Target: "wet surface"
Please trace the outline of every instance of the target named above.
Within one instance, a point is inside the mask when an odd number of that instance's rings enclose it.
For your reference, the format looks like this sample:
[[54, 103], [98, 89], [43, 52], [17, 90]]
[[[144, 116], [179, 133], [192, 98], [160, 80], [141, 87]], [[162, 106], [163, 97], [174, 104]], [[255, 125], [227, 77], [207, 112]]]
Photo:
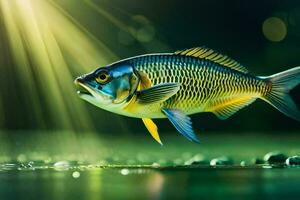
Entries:
[[178, 198], [230, 198], [234, 197], [238, 198], [275, 197], [279, 199], [293, 196], [296, 197], [299, 193], [300, 181], [300, 168], [291, 168], [287, 169], [279, 168], [249, 167], [216, 167], [218, 168], [200, 166], [196, 167], [171, 167], [159, 168], [135, 166], [113, 166], [102, 168], [103, 167], [92, 166], [78, 167], [72, 166], [67, 169], [57, 168], [38, 169], [28, 168], [20, 171], [10, 170], [0, 172], [0, 198], [3, 199], [145, 199]]
[[243, 135], [245, 143], [237, 137], [227, 140], [232, 135], [224, 135], [210, 134], [202, 144], [196, 145], [184, 140], [180, 137], [166, 137], [166, 145], [162, 147], [144, 137], [135, 137], [136, 140], [104, 138], [99, 138], [94, 135], [72, 139], [61, 134], [57, 135], [48, 135], [45, 139], [39, 134], [32, 138], [27, 138], [19, 134], [12, 133], [9, 139], [2, 137], [2, 153], [0, 157], [0, 199], [169, 199], [188, 198], [192, 199], [199, 198], [209, 199], [222, 198], [236, 198], [251, 199], [264, 198], [281, 199], [289, 197], [295, 197], [300, 195], [300, 169], [299, 160], [300, 148], [298, 134], [281, 137], [273, 137], [266, 145], [265, 140], [269, 135], [255, 135], [247, 134]]

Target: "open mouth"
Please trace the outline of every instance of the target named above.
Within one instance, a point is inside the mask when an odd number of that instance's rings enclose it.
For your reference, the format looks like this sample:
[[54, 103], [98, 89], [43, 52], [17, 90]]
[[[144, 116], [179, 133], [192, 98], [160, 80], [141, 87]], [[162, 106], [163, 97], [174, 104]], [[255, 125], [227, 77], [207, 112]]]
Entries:
[[83, 95], [88, 95], [92, 96], [92, 94], [90, 92], [86, 91], [79, 90], [78, 89], [77, 94], [81, 95], [85, 94]]
[[91, 92], [91, 89], [87, 86], [76, 79], [74, 82], [77, 86], [78, 86], [79, 90], [77, 90], [77, 94], [81, 95], [79, 96], [83, 95], [86, 95], [93, 96]]
[[95, 91], [92, 87], [84, 83], [84, 82], [80, 76], [79, 78], [75, 79], [75, 81], [74, 82], [78, 89], [77, 88], [77, 93], [79, 96], [81, 98], [90, 102], [93, 102], [93, 104], [97, 104], [98, 100], [99, 101], [103, 103], [111, 103], [112, 99], [112, 97], [107, 95], [105, 95], [100, 92]]

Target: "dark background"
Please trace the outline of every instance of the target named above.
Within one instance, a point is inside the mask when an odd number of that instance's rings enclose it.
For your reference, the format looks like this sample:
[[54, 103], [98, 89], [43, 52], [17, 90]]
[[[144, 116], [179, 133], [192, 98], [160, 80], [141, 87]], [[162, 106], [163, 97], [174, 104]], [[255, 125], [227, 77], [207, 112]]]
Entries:
[[[100, 7], [107, 13], [120, 21], [127, 27], [131, 27], [133, 31], [130, 35], [110, 21], [99, 12], [84, 1], [56, 0], [56, 4], [62, 8], [69, 17], [96, 38], [104, 43], [119, 59], [146, 53], [163, 52], [171, 52], [181, 49], [204, 45], [229, 55], [243, 64], [255, 75], [270, 75], [300, 65], [300, 3], [293, 1], [276, 0], [238, 1], [212, 0], [208, 1], [156, 0], [147, 1], [135, 0], [93, 0], [92, 4]], [[26, 86], [18, 77], [23, 76], [18, 72], [13, 60], [8, 40], [8, 34], [5, 30], [3, 19], [0, 18], [0, 87], [1, 102], [0, 129], [41, 129], [60, 130], [69, 128], [57, 123], [57, 118], [51, 114], [42, 93], [43, 87], [37, 85], [36, 90], [40, 99], [39, 104], [29, 98]], [[263, 131], [274, 133], [278, 131], [299, 132], [300, 128], [300, 123], [285, 116], [260, 99], [240, 111], [227, 120], [221, 121], [211, 114], [205, 113], [192, 116], [195, 128], [201, 131], [232, 132], [240, 132]], [[91, 117], [91, 123], [94, 127], [90, 129], [77, 124], [78, 115], [69, 115], [73, 124], [73, 128], [78, 131], [87, 131], [94, 130], [117, 134], [124, 132], [131, 134], [145, 130], [141, 120], [124, 117], [101, 110], [83, 101], [76, 101], [83, 105]], [[278, 42], [272, 42], [265, 37], [262, 30], [263, 22], [270, 17], [277, 17], [285, 23], [287, 29], [287, 33], [284, 39]], [[167, 120], [157, 120], [160, 130], [167, 132], [173, 131], [173, 128]], [[300, 103], [299, 86], [291, 92], [298, 106]], [[89, 71], [81, 70], [71, 70], [72, 76], [75, 77]], [[66, 104], [72, 104], [75, 97], [66, 95]], [[34, 109], [38, 106], [41, 110], [42, 116], [35, 114]], [[68, 55], [64, 53], [67, 64], [72, 65]], [[99, 60], [100, 65], [110, 64]], [[139, 31], [147, 37], [139, 37]], [[74, 84], [69, 81], [63, 84]], [[88, 66], [92, 69], [98, 66]], [[76, 89], [74, 85], [74, 94]]]

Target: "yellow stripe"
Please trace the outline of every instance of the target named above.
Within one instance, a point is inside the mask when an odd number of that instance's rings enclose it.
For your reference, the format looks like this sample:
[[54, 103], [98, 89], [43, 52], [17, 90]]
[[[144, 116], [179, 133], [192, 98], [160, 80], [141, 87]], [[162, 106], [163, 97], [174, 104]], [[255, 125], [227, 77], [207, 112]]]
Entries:
[[237, 105], [238, 106], [246, 102], [255, 97], [251, 95], [242, 95], [237, 97], [231, 97], [223, 99], [225, 100], [218, 101], [213, 105], [211, 105], [210, 109], [209, 107], [209, 111], [216, 111], [224, 109], [229, 106]]

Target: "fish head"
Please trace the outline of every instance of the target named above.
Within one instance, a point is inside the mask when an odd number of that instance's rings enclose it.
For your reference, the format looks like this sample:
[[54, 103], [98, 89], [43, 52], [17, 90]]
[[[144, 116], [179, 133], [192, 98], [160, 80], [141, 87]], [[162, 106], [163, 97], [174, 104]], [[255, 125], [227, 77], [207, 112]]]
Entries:
[[75, 84], [79, 86], [82, 89], [77, 92], [81, 98], [103, 109], [107, 110], [112, 111], [111, 109], [119, 107], [131, 99], [139, 84], [139, 78], [134, 69], [130, 64], [124, 63], [118, 63], [116, 64], [99, 68], [92, 72], [88, 74], [83, 75], [75, 79]]

